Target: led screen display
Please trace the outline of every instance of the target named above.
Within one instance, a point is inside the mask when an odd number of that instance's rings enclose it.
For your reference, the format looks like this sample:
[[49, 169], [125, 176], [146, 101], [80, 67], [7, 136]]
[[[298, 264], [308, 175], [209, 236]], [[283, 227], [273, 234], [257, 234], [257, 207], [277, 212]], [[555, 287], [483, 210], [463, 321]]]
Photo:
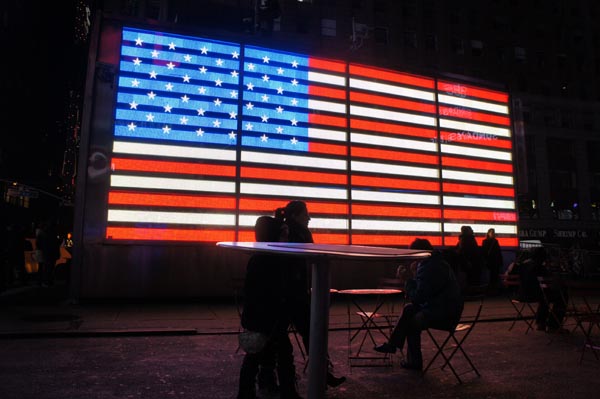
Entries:
[[292, 199], [307, 201], [315, 242], [324, 243], [406, 246], [417, 236], [427, 238], [436, 246], [455, 245], [461, 225], [469, 224], [479, 237], [493, 226], [502, 246], [518, 246], [512, 151], [512, 132], [507, 93], [457, 82], [243, 44], [125, 27], [122, 33], [105, 238], [109, 241], [181, 242], [254, 241], [253, 227], [258, 215], [268, 215]]

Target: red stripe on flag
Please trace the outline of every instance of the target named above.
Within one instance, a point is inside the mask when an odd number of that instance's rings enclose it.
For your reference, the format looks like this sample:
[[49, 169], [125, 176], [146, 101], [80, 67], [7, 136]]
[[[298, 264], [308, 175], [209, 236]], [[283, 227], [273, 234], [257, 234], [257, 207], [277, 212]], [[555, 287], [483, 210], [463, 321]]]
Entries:
[[344, 234], [322, 233], [313, 231], [312, 235], [315, 243], [322, 244], [349, 244], [349, 234]]
[[490, 196], [509, 197], [514, 198], [514, 188], [510, 187], [501, 187], [489, 186], [475, 185], [455, 183], [451, 183], [443, 182], [442, 185], [444, 193], [452, 193], [475, 194]]
[[374, 187], [391, 188], [395, 189], [439, 192], [440, 188], [440, 182], [436, 180], [437, 181], [412, 180], [408, 179], [390, 178], [370, 176], [352, 175], [351, 178], [351, 186], [370, 187]]
[[501, 248], [518, 247], [519, 247], [519, 239], [515, 237], [496, 237], [499, 243]]
[[442, 156], [442, 166], [449, 167], [455, 167], [465, 169], [472, 171], [481, 170], [486, 170], [498, 172], [511, 173], [512, 175], [513, 169], [513, 165], [509, 163], [503, 163], [487, 161], [476, 160], [452, 157], [446, 156]]
[[441, 116], [448, 116], [456, 118], [465, 119], [499, 125], [510, 126], [510, 118], [505, 116], [493, 115], [477, 112], [467, 109], [462, 109], [454, 107], [444, 106], [440, 106], [439, 111]]
[[218, 197], [190, 195], [160, 194], [152, 194], [133, 192], [111, 191], [108, 196], [108, 204], [115, 205], [157, 206], [162, 207], [204, 208], [213, 209], [222, 209], [235, 210], [236, 206], [236, 202], [234, 198], [230, 197], [216, 196]]
[[339, 117], [319, 114], [309, 113], [308, 116], [308, 123], [313, 124], [320, 125], [333, 126], [345, 128], [347, 124], [347, 120], [346, 117]]
[[435, 165], [439, 164], [437, 155], [420, 154], [401, 151], [393, 150], [394, 151], [371, 148], [367, 148], [352, 146], [351, 149], [351, 155], [353, 159], [357, 157], [392, 160], [406, 162]]
[[252, 178], [259, 179], [292, 181], [311, 182], [319, 183], [326, 182], [332, 184], [338, 184], [343, 185], [347, 184], [348, 179], [346, 174], [339, 174], [291, 170], [285, 169], [251, 167], [241, 166], [241, 177], [245, 179]]
[[487, 135], [485, 139], [480, 136], [469, 134], [464, 134], [456, 132], [442, 131], [441, 130], [440, 135], [442, 142], [453, 143], [467, 144], [480, 146], [491, 147], [506, 149], [511, 149], [512, 145], [511, 141], [507, 139], [503, 139], [496, 137]]
[[208, 242], [231, 241], [235, 240], [235, 232], [232, 230], [206, 230], [172, 229], [158, 228], [154, 229], [150, 228], [124, 227], [113, 227], [109, 226], [106, 230], [106, 238], [116, 240], [136, 240], [159, 241], [172, 241], [195, 242]]
[[484, 89], [474, 87], [447, 81], [438, 81], [438, 90], [450, 94], [462, 97], [466, 96], [471, 97], [475, 97], [504, 103], [508, 103], [508, 94], [506, 93]]
[[316, 96], [346, 100], [346, 91], [343, 89], [336, 89], [332, 88], [313, 85], [310, 85], [309, 88], [308, 93], [311, 97]]
[[366, 67], [353, 64], [349, 64], [349, 74], [354, 75], [361, 76], [369, 78], [376, 79], [380, 82], [386, 80], [391, 82], [423, 87], [429, 89], [434, 89], [434, 83], [433, 79], [412, 75], [378, 69], [370, 67]]
[[337, 61], [320, 59], [314, 58], [309, 58], [308, 63], [310, 69], [321, 69], [335, 72], [344, 73], [346, 72], [346, 63]]
[[113, 158], [111, 164], [113, 171], [138, 171], [160, 173], [187, 174], [221, 176], [235, 177], [236, 173], [236, 166], [226, 165], [219, 165], [203, 163], [176, 162], [168, 161], [157, 161], [120, 158]]
[[328, 144], [316, 142], [309, 142], [308, 144], [310, 152], [336, 155], [347, 156], [347, 146], [343, 145]]
[[444, 209], [443, 214], [446, 221], [455, 219], [458, 220], [484, 220], [498, 222], [517, 222], [517, 216], [516, 212], [496, 211], [461, 210]]
[[[285, 207], [288, 201], [279, 199], [266, 199], [244, 198], [240, 198], [239, 207], [240, 211], [265, 211], [272, 215], [277, 208]], [[323, 202], [306, 200], [309, 213], [314, 214], [340, 214], [345, 215], [349, 213], [349, 205], [345, 203]]]
[[359, 102], [378, 105], [379, 106], [383, 106], [428, 113], [435, 113], [435, 105], [413, 101], [406, 100], [380, 95], [369, 94], [354, 92], [350, 92], [350, 101], [355, 102]]
[[380, 205], [372, 205], [352, 204], [352, 214], [354, 217], [359, 216], [380, 216], [384, 215], [387, 217], [405, 217], [419, 219], [425, 218], [430, 219], [441, 219], [441, 209], [437, 208], [409, 207], [386, 206]]
[[404, 126], [396, 124], [356, 119], [350, 119], [350, 127], [353, 129], [358, 129], [373, 132], [378, 132], [387, 133], [410, 136], [432, 139], [437, 138], [437, 133], [434, 129], [430, 129], [417, 127]]
[[[359, 245], [377, 245], [404, 246], [408, 247], [413, 242], [416, 237], [414, 234], [404, 236], [400, 235], [388, 235], [366, 234], [352, 234], [352, 244]], [[442, 243], [442, 238], [438, 236], [417, 235], [418, 237], [428, 239], [433, 246], [440, 246]]]
[[252, 242], [256, 241], [255, 233], [253, 230], [247, 231], [249, 230], [240, 230], [238, 234], [238, 241], [247, 242]]

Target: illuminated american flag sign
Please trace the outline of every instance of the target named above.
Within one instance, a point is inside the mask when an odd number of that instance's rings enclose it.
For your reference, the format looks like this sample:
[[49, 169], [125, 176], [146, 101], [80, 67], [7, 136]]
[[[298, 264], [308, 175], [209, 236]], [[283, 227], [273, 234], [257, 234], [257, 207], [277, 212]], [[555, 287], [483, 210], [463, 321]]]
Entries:
[[503, 246], [517, 246], [511, 131], [507, 93], [446, 81], [271, 49], [174, 34], [123, 28], [106, 230], [106, 240], [187, 242], [252, 241], [255, 220], [294, 199], [306, 200], [312, 219], [310, 223], [316, 242], [405, 246], [417, 236], [429, 238], [434, 245], [454, 245], [461, 225], [470, 224], [479, 235], [494, 227]]

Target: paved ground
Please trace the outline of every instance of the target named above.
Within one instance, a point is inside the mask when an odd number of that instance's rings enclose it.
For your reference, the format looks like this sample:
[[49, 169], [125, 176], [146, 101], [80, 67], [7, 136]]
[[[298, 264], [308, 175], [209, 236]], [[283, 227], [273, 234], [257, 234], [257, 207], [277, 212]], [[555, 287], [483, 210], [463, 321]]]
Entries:
[[[26, 287], [3, 293], [0, 297], [0, 398], [5, 399], [182, 398], [235, 398], [240, 364], [243, 354], [237, 350], [238, 318], [232, 297], [184, 302], [133, 303], [129, 302], [69, 303], [60, 284], [51, 288]], [[464, 346], [482, 375], [478, 377], [471, 373], [463, 376], [465, 383], [460, 385], [448, 370], [434, 369], [422, 378], [418, 373], [403, 370], [398, 366], [400, 355], [393, 355], [393, 367], [349, 367], [347, 359], [347, 315], [345, 302], [335, 296], [332, 300], [329, 341], [330, 354], [335, 365], [335, 375], [347, 375], [348, 381], [337, 388], [327, 390], [327, 398], [367, 399], [372, 398], [586, 398], [597, 397], [600, 387], [600, 363], [589, 353], [580, 365], [581, 334], [557, 336], [535, 331], [525, 334], [525, 324], [521, 321], [510, 331], [507, 319], [512, 313], [509, 303], [502, 297], [486, 297], [481, 321]], [[304, 365], [299, 349], [295, 346], [300, 392], [306, 397], [307, 377], [302, 372]], [[432, 356], [433, 344], [423, 335], [423, 352], [426, 360]], [[468, 301], [466, 312], [473, 311], [476, 303]], [[456, 362], [460, 371], [465, 369], [465, 362]]]

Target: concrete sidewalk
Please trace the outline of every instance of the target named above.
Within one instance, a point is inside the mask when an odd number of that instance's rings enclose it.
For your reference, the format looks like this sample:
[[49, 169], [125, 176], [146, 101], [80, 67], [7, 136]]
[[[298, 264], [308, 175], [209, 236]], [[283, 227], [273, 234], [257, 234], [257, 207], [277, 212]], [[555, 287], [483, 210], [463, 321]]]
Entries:
[[[0, 320], [0, 337], [10, 338], [59, 335], [64, 336], [122, 334], [136, 335], [151, 334], [236, 334], [239, 330], [239, 319], [235, 298], [219, 298], [197, 299], [188, 301], [178, 300], [156, 300], [150, 301], [128, 300], [89, 300], [78, 303], [69, 300], [64, 282], [58, 282], [54, 287], [40, 287], [36, 285], [29, 285], [12, 289], [0, 295], [0, 306], [4, 307]], [[508, 301], [500, 296], [486, 298], [481, 319], [486, 322], [498, 322], [510, 319], [514, 312]], [[330, 330], [348, 330], [348, 312], [346, 299], [333, 295], [331, 299], [330, 318]], [[395, 300], [395, 313], [399, 312], [401, 308], [400, 300]], [[358, 320], [352, 320], [351, 328], [359, 325]], [[371, 299], [365, 301], [372, 307]], [[472, 303], [466, 302], [466, 310]]]
[[[63, 286], [49, 288], [27, 287], [0, 295], [0, 397], [4, 399], [109, 398], [236, 398], [239, 369], [243, 355], [236, 345], [239, 321], [233, 297], [182, 302], [165, 301], [159, 302], [109, 301], [72, 304], [66, 299]], [[348, 357], [348, 326], [346, 302], [333, 296], [330, 315], [329, 352], [335, 367], [335, 375], [347, 375], [348, 381], [336, 389], [328, 389], [326, 397], [356, 399], [409, 397], [414, 398], [593, 398], [600, 389], [600, 363], [589, 352], [580, 365], [581, 333], [558, 336], [534, 330], [525, 335], [526, 325], [521, 321], [509, 332], [509, 318], [515, 313], [504, 297], [487, 297], [484, 305], [482, 319], [464, 346], [481, 374], [481, 378], [472, 373], [463, 375], [464, 383], [459, 385], [449, 370], [433, 369], [424, 376], [399, 368], [400, 354], [393, 355], [391, 367], [350, 367]], [[307, 378], [302, 372], [305, 364], [298, 346], [294, 343], [300, 391], [306, 398]], [[433, 343], [423, 334], [423, 355], [426, 362], [433, 354]], [[465, 312], [471, 312], [478, 303], [467, 301]], [[466, 364], [458, 358], [456, 364], [460, 372]], [[372, 353], [372, 344], [366, 343], [364, 349]], [[353, 315], [353, 329], [359, 323]], [[384, 339], [374, 334], [378, 344]]]

